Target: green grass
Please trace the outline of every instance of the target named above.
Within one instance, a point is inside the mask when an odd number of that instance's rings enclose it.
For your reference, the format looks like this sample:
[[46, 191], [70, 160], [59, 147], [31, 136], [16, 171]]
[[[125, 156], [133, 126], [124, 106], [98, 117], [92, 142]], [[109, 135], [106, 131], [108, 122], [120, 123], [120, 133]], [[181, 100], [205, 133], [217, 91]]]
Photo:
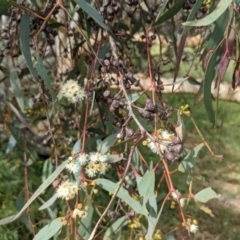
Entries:
[[[239, 147], [240, 141], [239, 133], [240, 129], [240, 105], [226, 102], [219, 102], [218, 109], [215, 109], [217, 116], [215, 127], [209, 121], [202, 102], [195, 106], [194, 105], [195, 96], [191, 95], [165, 95], [163, 99], [167, 99], [168, 104], [178, 108], [182, 105], [188, 103], [191, 109], [192, 115], [196, 121], [205, 138], [212, 148], [215, 154], [223, 154], [223, 161], [211, 156], [205, 149], [206, 156], [198, 159], [193, 171], [193, 176], [195, 176], [193, 183], [193, 194], [204, 188], [211, 186], [215, 191], [223, 196], [229, 203], [220, 202], [219, 200], [211, 200], [206, 204], [212, 211], [215, 217], [211, 217], [206, 213], [199, 209], [192, 203], [186, 207], [185, 211], [198, 221], [200, 231], [194, 236], [190, 236], [189, 239], [230, 239], [240, 239], [239, 219], [240, 207], [237, 203], [236, 197], [240, 198], [240, 161], [239, 163], [240, 155]], [[192, 123], [188, 117], [184, 117], [186, 132], [185, 146], [190, 148], [202, 142], [201, 138], [198, 134]], [[177, 173], [173, 178], [174, 183], [176, 188], [180, 190], [183, 194], [187, 194], [188, 186], [186, 182], [187, 177], [186, 174]], [[187, 235], [186, 231], [179, 231], [177, 234], [177, 239], [181, 239], [180, 236]], [[169, 219], [169, 208], [165, 213], [171, 225], [171, 221], [176, 222], [176, 220]], [[176, 213], [176, 218], [179, 217]]]

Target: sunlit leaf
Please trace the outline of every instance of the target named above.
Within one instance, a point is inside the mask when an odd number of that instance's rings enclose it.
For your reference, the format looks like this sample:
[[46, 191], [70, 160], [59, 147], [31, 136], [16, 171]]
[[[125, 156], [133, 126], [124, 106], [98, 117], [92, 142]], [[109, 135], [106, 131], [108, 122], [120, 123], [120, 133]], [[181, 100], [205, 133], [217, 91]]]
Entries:
[[11, 216], [10, 216], [6, 218], [0, 220], [0, 225], [4, 225], [10, 223], [14, 221], [17, 215], [13, 215]]
[[52, 197], [45, 202], [44, 203], [41, 207], [40, 206], [38, 210], [43, 210], [48, 208], [56, 201], [57, 197], [57, 196], [55, 193]]
[[62, 227], [63, 225], [59, 218], [57, 218], [52, 221], [52, 222], [45, 226], [37, 233], [33, 239], [34, 240], [47, 240], [49, 239], [59, 232], [59, 231]]
[[[120, 187], [119, 192], [118, 190], [117, 197], [118, 197], [128, 204], [135, 212], [140, 214], [147, 215], [147, 211], [143, 208], [139, 202], [135, 200], [129, 195], [128, 191]], [[115, 183], [110, 181], [111, 180], [103, 179], [100, 178], [96, 180], [96, 184], [98, 185], [107, 191], [111, 193], [114, 193], [118, 187], [118, 184]]]
[[199, 201], [200, 202], [205, 203], [210, 200], [214, 198], [220, 198], [221, 195], [218, 194], [214, 191], [213, 191], [211, 187], [207, 187], [209, 188], [206, 188], [202, 190], [196, 194], [195, 195], [195, 199]]
[[[214, 217], [214, 215], [211, 209], [206, 206], [202, 204], [199, 206], [200, 209], [212, 217]], [[198, 203], [197, 205], [199, 205]]]

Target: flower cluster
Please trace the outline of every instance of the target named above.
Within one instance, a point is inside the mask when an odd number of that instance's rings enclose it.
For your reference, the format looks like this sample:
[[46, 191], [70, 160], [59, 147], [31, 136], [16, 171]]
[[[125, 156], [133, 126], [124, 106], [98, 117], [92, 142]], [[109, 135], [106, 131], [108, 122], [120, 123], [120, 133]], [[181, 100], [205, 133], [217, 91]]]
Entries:
[[96, 152], [92, 152], [88, 154], [84, 153], [82, 153], [78, 155], [72, 157], [72, 156], [68, 158], [68, 162], [65, 168], [72, 173], [76, 173], [80, 171], [81, 166], [86, 165], [85, 171], [89, 178], [90, 177], [95, 177], [97, 173], [101, 174], [105, 174], [107, 169], [109, 168], [109, 164], [107, 163], [108, 159], [107, 155], [104, 155], [100, 153]]
[[64, 181], [58, 186], [56, 193], [57, 197], [60, 198], [68, 200], [75, 198], [73, 197], [78, 194], [78, 183], [76, 182], [71, 181], [68, 179]]
[[187, 225], [186, 225], [188, 230], [192, 233], [196, 233], [197, 232], [199, 227], [198, 226], [198, 221], [196, 219], [192, 220], [191, 219], [187, 219]]
[[64, 83], [61, 89], [61, 93], [69, 102], [74, 103], [81, 101], [86, 97], [86, 93], [84, 89], [77, 83], [78, 82], [73, 80], [69, 80], [65, 83]]
[[109, 168], [109, 164], [107, 162], [108, 158], [107, 155], [104, 155], [97, 152], [91, 152], [88, 156], [89, 160], [90, 160], [88, 164], [85, 169], [86, 174], [90, 177], [95, 177], [97, 173], [101, 174], [105, 174], [108, 168]]
[[[183, 206], [184, 208], [185, 200], [184, 198], [181, 198], [181, 194], [177, 189], [176, 192], [172, 192], [171, 195], [172, 198], [176, 201], [178, 201], [182, 208]], [[177, 195], [176, 193], [177, 191]], [[180, 201], [179, 199], [180, 197]]]
[[76, 209], [74, 209], [72, 216], [72, 218], [76, 218], [78, 215], [79, 218], [83, 218], [87, 217], [87, 212], [83, 210], [79, 210], [77, 207]]
[[160, 149], [162, 153], [166, 152], [167, 150], [167, 146], [172, 143], [175, 137], [175, 135], [174, 133], [167, 130], [159, 129], [158, 132], [158, 137], [157, 135], [156, 140], [154, 143], [148, 136], [147, 141], [147, 145], [153, 153], [159, 153], [159, 150], [157, 149]]

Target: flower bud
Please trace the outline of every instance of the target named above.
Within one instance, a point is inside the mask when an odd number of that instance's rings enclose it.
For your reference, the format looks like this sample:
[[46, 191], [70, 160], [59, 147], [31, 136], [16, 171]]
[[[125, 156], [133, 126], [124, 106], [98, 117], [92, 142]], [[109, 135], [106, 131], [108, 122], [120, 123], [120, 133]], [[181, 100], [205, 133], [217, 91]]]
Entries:
[[166, 155], [166, 159], [169, 161], [173, 161], [175, 158], [174, 154], [171, 152], [167, 152]]
[[103, 92], [104, 99], [105, 98], [106, 98], [110, 97], [111, 93], [109, 90], [107, 90]]
[[125, 127], [126, 136], [129, 138], [131, 138], [132, 137], [134, 133], [133, 129], [129, 128], [130, 127]]
[[177, 144], [173, 146], [173, 150], [175, 153], [180, 154], [182, 152], [183, 148], [182, 144]]

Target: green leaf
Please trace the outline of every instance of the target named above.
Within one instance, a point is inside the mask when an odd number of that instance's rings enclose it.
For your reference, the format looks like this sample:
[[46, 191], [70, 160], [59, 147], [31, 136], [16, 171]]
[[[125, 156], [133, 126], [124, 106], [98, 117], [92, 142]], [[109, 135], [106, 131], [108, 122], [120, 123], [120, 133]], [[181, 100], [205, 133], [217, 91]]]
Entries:
[[42, 182], [44, 182], [52, 173], [53, 169], [53, 165], [51, 160], [49, 159], [45, 160], [45, 161], [43, 165], [42, 176]]
[[79, 153], [81, 149], [81, 140], [79, 140], [81, 139], [77, 140], [73, 147], [73, 151], [76, 153]]
[[220, 46], [212, 55], [208, 63], [204, 80], [203, 85], [204, 101], [204, 105], [210, 121], [214, 123], [215, 121], [214, 116], [214, 112], [212, 104], [212, 96], [211, 92], [212, 82], [214, 79], [216, 75], [216, 71], [219, 63], [220, 61], [220, 56], [222, 49]]
[[61, 223], [59, 218], [57, 218], [52, 221], [52, 222], [45, 226], [37, 233], [33, 239], [34, 240], [47, 240], [54, 236], [55, 234], [59, 232], [59, 231], [62, 227], [63, 226], [62, 223]]
[[168, 0], [164, 0], [164, 1], [161, 5], [161, 7], [159, 11], [158, 10], [158, 14], [155, 20], [156, 23], [158, 20], [162, 15], [162, 14], [166, 7], [168, 2]]
[[[51, 220], [55, 219], [57, 216], [56, 217], [56, 212], [51, 209], [50, 206], [46, 206], [50, 204], [50, 200], [49, 202], [50, 199], [52, 202], [52, 204], [51, 202], [52, 205], [57, 198], [57, 196], [55, 195], [51, 198], [46, 202], [41, 198], [39, 196], [38, 199], [43, 205], [42, 206], [44, 205], [44, 209], [46, 209], [48, 213], [49, 217], [50, 215]], [[55, 200], [53, 201], [52, 201], [53, 197], [55, 197]]]
[[146, 239], [152, 239], [153, 234], [157, 223], [157, 203], [155, 195], [152, 195], [149, 199], [148, 206], [149, 212], [148, 223], [148, 227]]
[[91, 199], [88, 199], [86, 202], [86, 206], [90, 207], [89, 208], [87, 212], [87, 217], [82, 219], [81, 218], [81, 223], [78, 229], [78, 232], [80, 236], [84, 239], [89, 239], [89, 238], [91, 231], [91, 226], [93, 214], [94, 210], [92, 204]]
[[92, 6], [86, 1], [84, 0], [75, 0], [75, 1], [79, 6], [79, 7], [83, 9], [83, 11], [87, 13], [92, 19], [94, 19], [97, 24], [101, 26], [101, 27], [109, 32], [111, 32], [110, 28], [105, 24], [103, 19], [99, 12]]
[[[98, 59], [103, 59], [105, 57], [106, 53], [108, 53], [110, 50], [110, 45], [108, 42], [106, 43], [102, 46], [98, 55]], [[88, 76], [89, 78], [92, 73], [93, 68], [94, 64], [93, 62], [90, 67], [87, 74], [87, 78]], [[99, 61], [98, 60], [95, 68], [96, 69], [98, 69], [100, 65]]]
[[17, 109], [9, 102], [5, 101], [6, 105], [8, 105], [12, 110], [18, 118], [23, 124], [26, 128], [27, 128], [32, 132], [33, 132], [30, 125], [29, 124]]
[[139, 148], [135, 147], [132, 159], [132, 163], [134, 167], [138, 170], [139, 169], [139, 165], [140, 159], [138, 149]]
[[195, 199], [199, 201], [200, 202], [205, 203], [210, 200], [214, 198], [220, 198], [221, 195], [218, 194], [214, 191], [213, 191], [211, 187], [207, 187], [209, 188], [206, 188], [202, 190], [196, 194], [195, 195]]
[[10, 81], [13, 91], [15, 97], [20, 108], [23, 113], [25, 109], [24, 104], [24, 97], [21, 86], [16, 70], [12, 70], [10, 73]]
[[210, 14], [203, 18], [199, 20], [191, 21], [186, 22], [181, 25], [188, 26], [205, 26], [209, 25], [217, 20], [227, 9], [230, 4], [231, 4], [232, 0], [220, 0], [219, 4], [217, 6], [214, 10], [214, 11], [210, 13]]
[[212, 33], [210, 34], [208, 44], [207, 42], [206, 50], [209, 50], [213, 48], [216, 48], [221, 41], [222, 41], [224, 34], [226, 30], [227, 25], [229, 21], [229, 16], [230, 18], [228, 11], [227, 11], [223, 14], [222, 14], [214, 24], [214, 29]]
[[106, 155], [108, 156], [108, 163], [115, 163], [120, 161], [123, 160], [123, 155], [111, 154]]
[[6, 154], [10, 153], [15, 146], [16, 146], [17, 141], [12, 134], [9, 138], [8, 145], [7, 144]]
[[14, 218], [18, 215], [13, 215], [11, 216], [10, 216], [0, 220], [0, 225], [4, 225], [12, 222], [16, 219]]
[[37, 75], [36, 71], [33, 66], [32, 57], [31, 59], [30, 42], [30, 37], [29, 39], [30, 32], [30, 19], [29, 15], [26, 14], [22, 16], [20, 24], [20, 39], [22, 52], [24, 56], [28, 67], [35, 81], [36, 79], [37, 81]]
[[[127, 190], [126, 190], [121, 187], [118, 192], [117, 194], [117, 198], [118, 197], [124, 201], [137, 213], [142, 214], [146, 216], [148, 214], [146, 210], [142, 207], [140, 203], [132, 198], [129, 194]], [[114, 193], [118, 187], [118, 184], [115, 183], [110, 181], [111, 180], [103, 179], [100, 178], [96, 180], [96, 183], [101, 187], [107, 191], [111, 193]]]
[[113, 146], [115, 143], [117, 139], [116, 136], [118, 135], [115, 133], [110, 135], [102, 141], [101, 148], [100, 147], [101, 154], [106, 154], [108, 152], [109, 148]]
[[185, 130], [185, 126], [180, 114], [180, 111], [177, 112], [178, 117], [177, 126], [175, 127], [175, 131], [177, 135], [180, 139], [182, 141], [184, 140]]
[[144, 175], [141, 180], [139, 184], [138, 190], [142, 199], [142, 205], [145, 206], [148, 201], [150, 197], [154, 195], [155, 177], [155, 175], [154, 170], [148, 170]]
[[128, 219], [127, 221], [126, 216], [122, 216], [121, 218], [117, 219], [118, 220], [114, 222], [107, 230], [104, 235], [104, 236], [103, 240], [107, 240], [111, 239], [111, 237], [110, 239], [111, 235], [117, 233], [120, 229], [128, 224]]
[[[182, 32], [181, 39], [180, 37], [180, 42], [178, 46], [176, 61], [175, 68], [174, 72], [173, 83], [175, 83], [179, 72], [179, 69], [183, 53], [185, 48], [185, 44], [187, 39], [188, 34], [187, 33], [190, 27], [185, 26]], [[190, 21], [194, 19], [201, 6], [202, 6], [203, 0], [198, 0], [194, 5], [191, 12], [190, 13], [188, 17], [188, 22], [190, 19]], [[174, 89], [174, 85], [172, 89], [173, 91]]]
[[6, 0], [1, 0], [0, 3], [0, 16], [3, 15], [8, 15], [8, 10], [11, 6], [11, 4]]
[[190, 151], [179, 165], [178, 170], [181, 172], [185, 172], [185, 171], [190, 169], [193, 168], [194, 164], [195, 164], [198, 153], [200, 150], [204, 145], [205, 144], [201, 143]]
[[37, 57], [37, 64], [36, 66], [38, 70], [38, 72], [40, 76], [43, 80], [45, 85], [49, 90], [51, 94], [52, 99], [53, 101], [56, 100], [56, 94], [53, 89], [52, 86], [51, 82], [52, 82], [51, 78], [48, 76], [47, 71], [40, 56], [37, 54], [36, 53]]
[[55, 193], [52, 197], [45, 202], [44, 202], [42, 206], [41, 204], [41, 208], [40, 206], [38, 210], [43, 210], [48, 208], [56, 201], [57, 197], [57, 196]]
[[[138, 101], [138, 99], [140, 96], [140, 94], [139, 93], [131, 93], [133, 94], [129, 94], [129, 100], [132, 102], [130, 103], [134, 103], [137, 99]], [[127, 100], [124, 101], [127, 102]]]
[[174, 4], [175, 5], [171, 8], [161, 16], [158, 17], [160, 18], [156, 18], [156, 20], [153, 25], [154, 26], [160, 25], [161, 23], [165, 22], [170, 19], [174, 16], [181, 10], [183, 5], [185, 2], [185, 0], [179, 0]]
[[46, 181], [42, 183], [39, 187], [34, 193], [21, 210], [16, 216], [14, 219], [14, 220], [18, 218], [28, 207], [47, 187], [54, 181], [63, 170], [68, 162], [69, 161], [64, 161], [46, 180]]

